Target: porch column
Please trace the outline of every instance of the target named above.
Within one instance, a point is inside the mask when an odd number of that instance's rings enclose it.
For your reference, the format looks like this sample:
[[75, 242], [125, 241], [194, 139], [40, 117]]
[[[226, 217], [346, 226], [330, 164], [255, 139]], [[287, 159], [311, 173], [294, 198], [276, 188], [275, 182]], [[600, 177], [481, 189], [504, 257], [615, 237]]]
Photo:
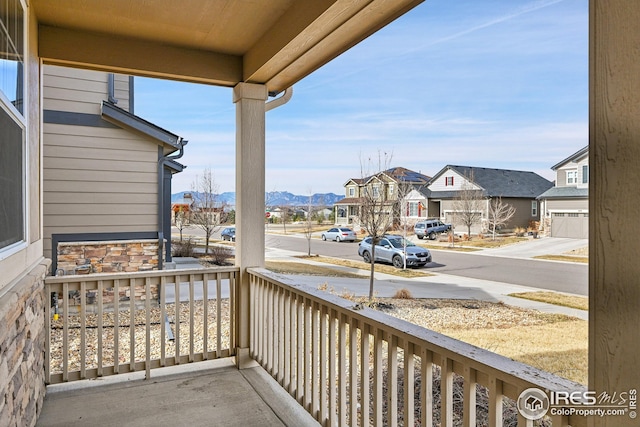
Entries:
[[249, 335], [250, 331], [249, 314], [249, 282], [246, 270], [249, 267], [263, 267], [265, 239], [264, 223], [265, 187], [265, 104], [268, 94], [266, 86], [257, 84], [241, 83], [233, 88], [233, 101], [236, 105], [236, 227], [235, 262], [240, 268], [240, 278], [236, 296], [236, 361], [239, 368], [248, 367], [251, 362], [249, 354]]
[[[590, 0], [590, 72], [589, 155], [590, 159], [589, 232], [589, 389], [610, 394], [626, 392], [632, 389], [640, 390], [640, 263], [637, 258], [640, 253], [640, 35], [640, 2], [624, 0]], [[623, 416], [593, 417], [592, 426], [637, 426], [639, 421], [628, 414]]]

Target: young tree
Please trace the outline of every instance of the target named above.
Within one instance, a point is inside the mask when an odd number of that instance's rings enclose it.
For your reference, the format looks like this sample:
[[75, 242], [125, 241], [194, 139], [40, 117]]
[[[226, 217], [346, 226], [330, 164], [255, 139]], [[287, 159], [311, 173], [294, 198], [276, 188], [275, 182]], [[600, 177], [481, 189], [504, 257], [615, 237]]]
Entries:
[[303, 231], [308, 243], [308, 256], [311, 256], [311, 239], [313, 231], [312, 203], [312, 195], [310, 190], [308, 200], [307, 209], [307, 213]]
[[492, 240], [496, 240], [496, 231], [499, 227], [507, 224], [510, 219], [514, 216], [516, 209], [511, 205], [502, 201], [501, 197], [493, 199], [489, 202], [488, 218], [489, 228], [492, 233]]
[[360, 215], [359, 214], [360, 224], [370, 236], [372, 244], [371, 257], [369, 295], [369, 302], [372, 302], [374, 291], [374, 275], [375, 249], [380, 240], [393, 226], [393, 204], [388, 197], [388, 192], [382, 182], [380, 182], [370, 173], [373, 169], [377, 173], [388, 169], [392, 156], [385, 153], [378, 152], [377, 164], [369, 157], [365, 163], [361, 158], [361, 175], [363, 179], [368, 180], [364, 185], [361, 196]]
[[183, 240], [183, 229], [187, 226], [188, 222], [188, 217], [189, 215], [188, 208], [182, 205], [180, 205], [175, 213], [175, 217], [174, 221], [175, 223], [175, 227], [179, 230], [180, 234], [180, 242], [184, 241]]
[[224, 207], [218, 201], [218, 186], [215, 181], [210, 167], [206, 167], [201, 176], [197, 174], [192, 185], [194, 205], [190, 219], [192, 224], [201, 228], [205, 233], [205, 255], [209, 253], [209, 240], [215, 229], [221, 224]]
[[467, 235], [471, 238], [471, 227], [481, 221], [484, 204], [484, 199], [482, 194], [482, 190], [477, 189], [474, 183], [473, 174], [470, 174], [458, 192], [458, 197], [454, 201], [452, 206], [454, 211], [455, 218], [463, 225], [467, 227]]

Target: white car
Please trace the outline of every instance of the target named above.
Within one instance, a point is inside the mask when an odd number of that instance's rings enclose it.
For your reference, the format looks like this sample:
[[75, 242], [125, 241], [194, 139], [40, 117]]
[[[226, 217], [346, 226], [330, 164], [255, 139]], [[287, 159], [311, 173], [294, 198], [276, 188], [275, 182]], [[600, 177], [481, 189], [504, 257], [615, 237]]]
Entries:
[[356, 240], [356, 234], [352, 229], [344, 227], [334, 227], [322, 233], [322, 240], [330, 240], [339, 242], [344, 241], [352, 241], [352, 242]]

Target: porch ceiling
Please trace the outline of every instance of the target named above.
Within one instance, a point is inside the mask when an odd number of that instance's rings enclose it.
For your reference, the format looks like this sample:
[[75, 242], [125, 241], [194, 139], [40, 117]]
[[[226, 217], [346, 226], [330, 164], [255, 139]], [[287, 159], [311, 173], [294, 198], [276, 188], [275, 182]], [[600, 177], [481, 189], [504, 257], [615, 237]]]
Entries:
[[97, 2], [84, 0], [32, 0], [39, 28], [39, 55], [47, 63], [113, 71], [129, 74], [167, 78], [226, 86], [233, 86], [242, 81], [265, 84], [270, 92], [280, 92], [298, 81], [423, 1], [419, 0], [191, 0], [162, 0], [146, 1], [114, 0]]

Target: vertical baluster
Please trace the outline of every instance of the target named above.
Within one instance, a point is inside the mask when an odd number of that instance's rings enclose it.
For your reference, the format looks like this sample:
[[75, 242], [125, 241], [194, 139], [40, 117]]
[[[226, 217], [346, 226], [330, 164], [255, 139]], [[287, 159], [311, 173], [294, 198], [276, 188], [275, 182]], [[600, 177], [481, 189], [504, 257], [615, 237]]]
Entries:
[[358, 321], [354, 318], [352, 318], [349, 327], [349, 392], [350, 410], [349, 421], [350, 425], [355, 426], [357, 425], [358, 415], [358, 338]]
[[339, 425], [343, 426], [347, 425], [347, 416], [346, 385], [347, 381], [346, 374], [346, 336], [347, 320], [346, 315], [342, 314], [339, 316], [338, 327], [338, 349], [339, 353], [338, 362], [339, 363], [338, 376], [339, 420]]
[[151, 289], [150, 278], [146, 276], [145, 281], [145, 338], [145, 376], [147, 380], [151, 378], [150, 370], [151, 372], [150, 360], [151, 362], [151, 305], [150, 307], [151, 299]]
[[135, 307], [136, 279], [130, 277], [129, 282], [129, 291], [130, 296], [129, 300], [130, 304], [129, 305], [130, 313], [129, 320], [130, 342], [130, 358], [129, 362], [130, 366], [130, 372], [135, 372], [135, 346], [136, 342], [135, 337], [135, 311], [136, 313]]
[[422, 346], [420, 351], [421, 363], [421, 425], [425, 427], [433, 427], [433, 353]]
[[311, 323], [312, 327], [311, 348], [311, 362], [312, 400], [311, 398], [312, 404], [311, 412], [313, 417], [317, 419], [318, 417], [320, 400], [319, 389], [319, 383], [320, 379], [319, 374], [319, 365], [322, 359], [321, 359], [318, 348], [319, 348], [319, 304], [315, 302], [311, 304]]
[[305, 325], [304, 318], [304, 307], [303, 296], [297, 294], [297, 348], [296, 352], [297, 356], [296, 360], [297, 372], [297, 400], [302, 406], [304, 395], [305, 386], [304, 369], [304, 329]]
[[[230, 325], [229, 330], [229, 348], [231, 351], [235, 351], [236, 345], [236, 339], [235, 335], [236, 323], [235, 311], [238, 311], [235, 305], [236, 287], [240, 285], [240, 278], [239, 273], [234, 271], [235, 272], [230, 273], [229, 282], [229, 304], [230, 310], [229, 317], [230, 315], [229, 322]], [[249, 299], [249, 303], [254, 307], [249, 311], [252, 312], [255, 310], [255, 306]]]
[[361, 371], [360, 386], [361, 402], [360, 415], [361, 419], [360, 426], [370, 426], [370, 398], [369, 394], [370, 390], [370, 331], [371, 327], [367, 324], [364, 324], [361, 329], [361, 360], [360, 367]]
[[97, 376], [102, 378], [103, 374], [103, 366], [104, 362], [103, 359], [103, 317], [104, 313], [103, 308], [103, 293], [104, 289], [102, 280], [97, 281]]
[[477, 371], [465, 365], [464, 370], [464, 384], [463, 397], [464, 401], [463, 414], [463, 426], [468, 427], [476, 427], [476, 388], [477, 383], [476, 376]]
[[322, 304], [320, 308], [320, 330], [319, 343], [320, 347], [319, 354], [319, 362], [320, 366], [319, 383], [320, 412], [319, 415], [318, 420], [322, 425], [327, 419], [327, 396], [328, 390], [327, 386], [328, 360], [327, 348], [328, 342], [328, 310], [326, 305]]
[[166, 294], [165, 290], [166, 282], [166, 277], [161, 275], [160, 280], [159, 298], [160, 312], [160, 324], [161, 330], [160, 343], [161, 341], [160, 350], [160, 366], [162, 367], [166, 366], [166, 336], [167, 332], [166, 328], [167, 324], [166, 301]]
[[388, 369], [387, 394], [387, 415], [388, 425], [393, 426], [397, 426], [398, 416], [398, 406], [397, 402], [398, 390], [398, 337], [390, 333], [389, 333], [387, 341], [388, 347], [388, 356], [387, 365]]
[[[254, 359], [259, 360], [257, 356], [257, 333], [258, 329], [257, 302], [257, 290], [255, 282], [256, 281], [255, 276], [251, 275], [249, 277], [249, 301], [250, 305], [249, 316], [250, 332], [249, 330], [250, 346], [250, 354]], [[232, 287], [230, 277], [230, 293]], [[235, 319], [235, 312], [231, 317]], [[234, 307], [230, 302], [230, 307]]]
[[291, 391], [291, 353], [293, 352], [292, 345], [292, 322], [291, 317], [292, 303], [290, 291], [286, 290], [284, 298], [284, 323], [283, 354], [283, 362], [284, 362], [282, 387], [290, 393]]
[[303, 354], [304, 366], [304, 408], [308, 411], [310, 411], [312, 398], [311, 391], [312, 376], [311, 375], [311, 331], [312, 327], [311, 320], [311, 300], [305, 298], [304, 303], [304, 350]]
[[[203, 345], [202, 349], [203, 353], [203, 360], [209, 360], [209, 341], [208, 343], [209, 333], [208, 327], [209, 319], [209, 294], [208, 290], [209, 286], [209, 275], [204, 272], [203, 277], [202, 302], [203, 306], [202, 323]], [[219, 290], [218, 290], [221, 277], [219, 273], [216, 273], [216, 300], [220, 302], [219, 294]], [[221, 348], [219, 343], [216, 347], [218, 354]], [[217, 306], [216, 312], [220, 314], [221, 309]], [[220, 337], [219, 327], [217, 331], [217, 336]], [[221, 338], [217, 341], [220, 343]], [[219, 321], [216, 325], [220, 325]]]
[[52, 350], [51, 343], [51, 331], [53, 326], [52, 321], [52, 316], [53, 316], [51, 308], [52, 296], [53, 292], [52, 291], [53, 286], [45, 283], [45, 293], [46, 297], [45, 304], [45, 351], [44, 358], [45, 380], [46, 385], [51, 383], [51, 354]]
[[175, 348], [175, 363], [176, 365], [180, 364], [180, 326], [181, 304], [180, 287], [181, 276], [177, 275], [175, 279], [174, 287], [175, 301], [175, 322], [174, 320], [175, 328], [174, 342]]
[[276, 380], [282, 385], [284, 384], [285, 372], [285, 358], [286, 360], [285, 345], [286, 340], [285, 333], [286, 328], [285, 324], [286, 322], [285, 318], [288, 311], [285, 304], [285, 298], [286, 298], [284, 289], [280, 288], [278, 291], [278, 315], [276, 320], [278, 325], [277, 354], [278, 352], [278, 373]]
[[329, 312], [329, 329], [328, 333], [329, 339], [329, 351], [328, 355], [329, 361], [329, 376], [328, 380], [329, 388], [329, 403], [328, 407], [329, 415], [329, 425], [333, 427], [337, 425], [338, 420], [336, 407], [337, 401], [336, 390], [336, 381], [337, 377], [336, 358], [337, 345], [336, 342], [337, 312], [332, 309]]
[[373, 395], [374, 403], [373, 401], [374, 411], [374, 426], [378, 427], [382, 427], [383, 423], [383, 413], [382, 409], [383, 405], [383, 382], [382, 378], [383, 374], [383, 333], [380, 329], [376, 329], [374, 339], [374, 385]]
[[441, 423], [443, 427], [453, 427], [453, 372], [452, 367], [453, 361], [442, 355], [441, 362]]
[[69, 289], [68, 282], [64, 282], [63, 285], [63, 343], [62, 354], [63, 360], [62, 373], [63, 381], [68, 381], [69, 345], [69, 336], [68, 338], [69, 330], [68, 320], [69, 314]]
[[113, 290], [114, 288], [114, 334], [113, 332], [114, 340], [114, 346], [113, 350], [114, 354], [114, 374], [119, 374], [119, 333], [120, 329], [119, 302], [120, 299], [119, 294], [119, 279], [114, 279]]
[[489, 397], [489, 427], [501, 427], [503, 424], [502, 385], [502, 381], [494, 377], [490, 377], [489, 382], [489, 391], [488, 389]]
[[86, 379], [86, 351], [87, 347], [86, 338], [86, 312], [87, 308], [86, 295], [86, 282], [82, 281], [80, 285], [80, 353], [80, 379]]
[[194, 326], [195, 309], [194, 304], [195, 298], [194, 294], [195, 280], [194, 274], [190, 274], [189, 277], [189, 363], [194, 361], [194, 344], [195, 324]]
[[274, 372], [274, 327], [275, 329], [273, 312], [274, 308], [274, 286], [270, 281], [266, 283], [267, 293], [265, 319], [265, 324], [267, 325], [266, 334], [266, 346], [265, 350], [267, 357], [267, 370], [272, 376]]
[[404, 404], [403, 413], [404, 411], [403, 424], [405, 426], [414, 426], [414, 414], [415, 406], [414, 402], [415, 366], [415, 361], [414, 357], [415, 351], [413, 343], [406, 341], [404, 348], [404, 385], [403, 390]]

